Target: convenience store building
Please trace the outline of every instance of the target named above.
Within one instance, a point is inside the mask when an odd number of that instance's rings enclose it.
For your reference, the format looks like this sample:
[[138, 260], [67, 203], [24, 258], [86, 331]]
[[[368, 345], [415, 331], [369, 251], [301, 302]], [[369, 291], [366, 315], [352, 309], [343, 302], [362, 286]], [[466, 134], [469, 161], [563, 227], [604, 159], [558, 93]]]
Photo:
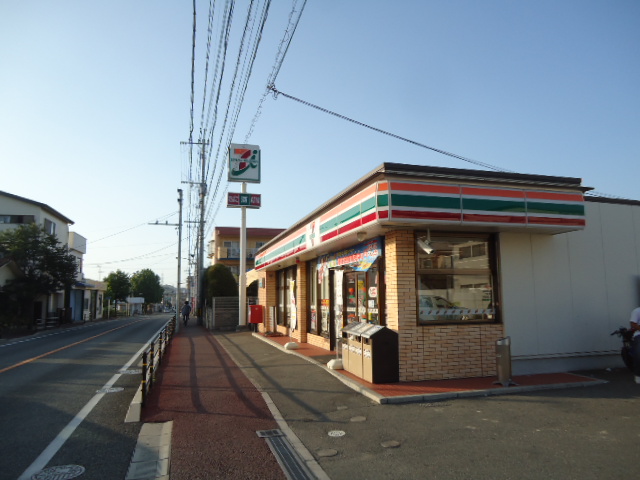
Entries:
[[261, 331], [277, 332], [328, 350], [339, 348], [343, 327], [356, 322], [383, 326], [398, 334], [398, 380], [409, 381], [489, 376], [496, 375], [496, 341], [510, 337], [513, 374], [543, 373], [615, 366], [619, 364], [619, 340], [609, 333], [628, 322], [629, 312], [638, 305], [640, 282], [640, 202], [584, 196], [589, 189], [576, 178], [533, 175], [384, 163], [312, 212], [258, 250], [253, 274], [259, 278], [259, 301], [267, 315]]

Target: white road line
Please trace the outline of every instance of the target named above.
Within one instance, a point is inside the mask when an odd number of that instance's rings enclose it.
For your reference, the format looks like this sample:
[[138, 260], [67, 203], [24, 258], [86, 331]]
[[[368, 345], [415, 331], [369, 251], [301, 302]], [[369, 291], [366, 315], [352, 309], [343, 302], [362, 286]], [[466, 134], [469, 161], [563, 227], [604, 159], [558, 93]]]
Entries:
[[[17, 480], [31, 480], [32, 476], [45, 468], [48, 463], [70, 437], [77, 428], [99, 402], [106, 393], [96, 393], [91, 399], [76, 415], [60, 432], [31, 465], [27, 468]], [[146, 343], [140, 349], [120, 370], [127, 370], [142, 354], [146, 348]], [[109, 388], [124, 374], [118, 373], [113, 376], [102, 388]], [[148, 343], [156, 339], [163, 326], [153, 335], [149, 339]]]

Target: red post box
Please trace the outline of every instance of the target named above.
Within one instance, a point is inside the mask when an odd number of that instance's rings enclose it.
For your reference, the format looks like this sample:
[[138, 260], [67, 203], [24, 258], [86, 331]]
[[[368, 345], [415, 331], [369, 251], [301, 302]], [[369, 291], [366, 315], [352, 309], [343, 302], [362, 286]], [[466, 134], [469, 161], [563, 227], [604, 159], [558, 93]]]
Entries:
[[263, 305], [249, 305], [249, 323], [256, 324], [263, 323]]

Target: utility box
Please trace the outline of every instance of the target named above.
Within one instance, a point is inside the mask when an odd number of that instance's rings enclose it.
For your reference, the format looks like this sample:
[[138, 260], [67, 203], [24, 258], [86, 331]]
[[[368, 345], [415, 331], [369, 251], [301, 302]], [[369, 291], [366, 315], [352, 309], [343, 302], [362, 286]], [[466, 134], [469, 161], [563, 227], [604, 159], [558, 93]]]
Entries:
[[500, 384], [504, 386], [516, 385], [512, 382], [510, 342], [510, 337], [506, 337], [496, 341], [495, 347], [496, 361], [496, 367], [498, 379], [494, 384]]
[[398, 336], [397, 332], [380, 325], [369, 325], [368, 328], [361, 333], [362, 347], [362, 378], [371, 383], [393, 383], [399, 381], [399, 353]]

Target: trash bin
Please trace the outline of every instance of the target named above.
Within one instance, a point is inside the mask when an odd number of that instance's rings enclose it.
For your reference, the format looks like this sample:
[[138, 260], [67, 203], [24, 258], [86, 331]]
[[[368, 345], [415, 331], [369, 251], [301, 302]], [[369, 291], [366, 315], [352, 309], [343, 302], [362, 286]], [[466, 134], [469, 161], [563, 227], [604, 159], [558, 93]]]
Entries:
[[347, 348], [343, 350], [343, 368], [347, 371], [359, 377], [362, 377], [362, 340], [361, 335], [362, 331], [369, 327], [369, 324], [361, 323], [356, 321], [349, 324], [342, 329], [343, 334], [347, 336], [346, 340]]
[[380, 325], [369, 325], [368, 328], [361, 333], [362, 343], [362, 378], [371, 383], [391, 383], [399, 381], [399, 355], [398, 336], [397, 332]]
[[510, 341], [510, 337], [506, 337], [496, 341], [495, 349], [496, 357], [496, 367], [498, 380], [493, 384], [500, 384], [504, 386], [516, 385], [511, 378], [511, 362]]

